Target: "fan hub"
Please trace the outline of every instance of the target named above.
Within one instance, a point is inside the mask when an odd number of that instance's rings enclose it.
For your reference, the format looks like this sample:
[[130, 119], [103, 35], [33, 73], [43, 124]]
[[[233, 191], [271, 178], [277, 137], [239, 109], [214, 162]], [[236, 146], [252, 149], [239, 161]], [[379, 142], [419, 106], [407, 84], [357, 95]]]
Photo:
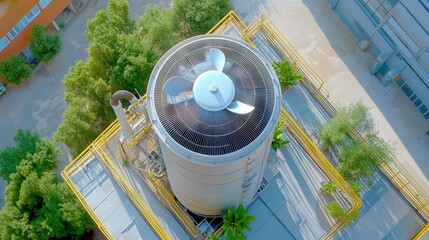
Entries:
[[234, 98], [235, 94], [235, 88], [233, 83], [229, 77], [225, 74], [221, 72], [213, 70], [209, 70], [199, 75], [195, 81], [193, 86], [193, 90], [194, 98], [198, 105], [204, 109], [210, 111], [219, 111], [224, 109], [229, 106]]

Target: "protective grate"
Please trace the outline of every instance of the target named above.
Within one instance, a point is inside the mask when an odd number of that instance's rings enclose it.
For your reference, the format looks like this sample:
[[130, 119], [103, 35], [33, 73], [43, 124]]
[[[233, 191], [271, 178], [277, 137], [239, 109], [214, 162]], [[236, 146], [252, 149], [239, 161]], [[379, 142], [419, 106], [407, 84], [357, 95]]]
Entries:
[[[272, 76], [260, 57], [247, 47], [241, 43], [222, 38], [205, 38], [196, 40], [180, 47], [168, 57], [158, 70], [155, 76], [151, 76], [151, 80], [156, 79], [153, 99], [157, 115], [162, 126], [172, 139], [184, 147], [194, 152], [206, 155], [220, 155], [234, 152], [246, 146], [256, 139], [265, 129], [272, 116], [274, 105], [275, 92], [273, 84]], [[211, 48], [218, 48], [225, 54], [226, 62], [223, 72], [230, 77], [235, 87], [235, 95], [234, 99], [255, 107], [251, 113], [244, 115], [237, 114], [224, 110], [213, 112], [205, 110], [192, 100], [171, 105], [167, 101], [167, 95], [162, 91], [165, 81], [174, 76], [182, 76], [193, 66], [205, 61], [205, 53]]]

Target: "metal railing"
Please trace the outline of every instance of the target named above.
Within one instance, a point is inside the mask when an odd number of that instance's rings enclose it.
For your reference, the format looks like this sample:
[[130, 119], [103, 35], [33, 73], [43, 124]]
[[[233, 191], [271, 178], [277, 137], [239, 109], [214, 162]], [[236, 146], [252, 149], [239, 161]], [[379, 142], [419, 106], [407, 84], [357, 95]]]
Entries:
[[428, 223], [422, 227], [413, 237], [412, 240], [418, 240], [425, 236], [429, 231], [429, 223]]
[[103, 151], [103, 147], [119, 132], [120, 127], [119, 123], [116, 119], [112, 124], [107, 127], [84, 151], [61, 172], [61, 174], [65, 181], [72, 190], [98, 227], [107, 239], [114, 239], [114, 237], [106, 227], [101, 219], [75, 186], [70, 176], [76, 171], [89, 162], [92, 158], [97, 157], [102, 161], [109, 171], [109, 172], [121, 188], [129, 199], [143, 216], [149, 225], [161, 239], [171, 239], [160, 225], [156, 218], [152, 213], [145, 203], [143, 203], [139, 196], [120, 172], [114, 163], [110, 159], [107, 154]]
[[[231, 11], [208, 32], [210, 34], [219, 34], [226, 30], [232, 24], [242, 35], [242, 39], [254, 46], [252, 40], [257, 34], [261, 34], [273, 47], [280, 52], [283, 58], [292, 62], [295, 69], [304, 76], [302, 83], [307, 88], [330, 115], [335, 117], [336, 109], [329, 101], [329, 93], [324, 87], [324, 82], [298, 53], [268, 18], [262, 15], [254, 21], [248, 26], [239, 18], [235, 12]], [[286, 127], [300, 143], [321, 169], [336, 182], [342, 191], [348, 194], [352, 203], [352, 207], [346, 214], [350, 214], [354, 209], [358, 209], [362, 206], [362, 202], [356, 194], [332, 165], [326, 158], [316, 145], [306, 134], [286, 111], [282, 109], [281, 119], [286, 123]], [[429, 196], [417, 181], [395, 157], [394, 165], [390, 164], [379, 165], [381, 170], [401, 192], [423, 217], [427, 220], [429, 219], [429, 207], [428, 202]], [[107, 238], [111, 238], [111, 234], [75, 187], [69, 176], [88, 161], [87, 154], [91, 152], [93, 147], [96, 146], [98, 152], [103, 156], [102, 146], [106, 144], [119, 130], [119, 124], [116, 120], [89, 146], [70, 164], [66, 167], [62, 173], [63, 178], [96, 223], [102, 232]], [[344, 224], [344, 221], [337, 221], [332, 228], [325, 233], [324, 238], [332, 238]], [[151, 179], [152, 183], [167, 199], [171, 197], [169, 193], [157, 183], [158, 179]], [[420, 239], [423, 235], [429, 231], [429, 224], [425, 224], [416, 234], [412, 239]], [[146, 212], [148, 209], [144, 207], [138, 197], [133, 200], [140, 211]], [[107, 155], [102, 158], [108, 168], [116, 169], [116, 165], [109, 163], [109, 159]], [[134, 195], [136, 194], [129, 185], [122, 183], [124, 188], [129, 190], [127, 194]], [[126, 181], [116, 170], [112, 170], [120, 181]], [[153, 216], [150, 216], [146, 219], [157, 222]], [[215, 234], [219, 236], [223, 229], [219, 229]], [[171, 206], [178, 211], [177, 207], [182, 211], [179, 206]], [[186, 229], [192, 233], [193, 229]], [[161, 232], [160, 236], [167, 236]], [[417, 186], [418, 191], [412, 186]], [[161, 227], [160, 231], [165, 231]], [[159, 229], [155, 225], [155, 229]]]
[[244, 30], [242, 34], [245, 35], [244, 39], [248, 39], [250, 40], [254, 38], [260, 33], [275, 49], [279, 51], [280, 55], [286, 60], [292, 63], [294, 69], [302, 75], [315, 86], [316, 86], [319, 91], [324, 94], [325, 97], [329, 98], [329, 93], [324, 87], [324, 82], [319, 76], [308, 64], [294, 48], [290, 43], [267, 17], [263, 14], [256, 19], [246, 28]]
[[164, 184], [160, 182], [160, 179], [156, 178], [153, 174], [149, 173], [143, 172], [138, 171], [139, 174], [145, 182], [153, 191], [156, 196], [158, 196], [161, 201], [170, 211], [175, 218], [179, 220], [182, 225], [186, 230], [194, 239], [201, 236], [201, 232], [194, 224], [192, 219], [187, 214], [179, 205], [170, 191], [165, 188]]
[[339, 187], [342, 193], [346, 195], [352, 204], [351, 208], [347, 211], [346, 215], [334, 224], [325, 234], [321, 239], [329, 239], [333, 237], [339, 230], [347, 224], [347, 220], [351, 214], [360, 209], [363, 205], [361, 200], [359, 197], [350, 186], [339, 173], [331, 163], [310, 138], [301, 128], [296, 122], [284, 108], [282, 108], [280, 118], [283, 121], [286, 128], [298, 142], [309, 155], [320, 169]]
[[231, 11], [226, 15], [214, 26], [209, 30], [207, 34], [220, 34], [223, 32], [232, 24], [240, 33], [244, 31], [244, 30], [247, 26], [242, 20], [234, 11]]
[[97, 144], [93, 148], [105, 165], [109, 170], [116, 182], [121, 188], [129, 199], [139, 211], [145, 219], [149, 225], [161, 239], [170, 239], [169, 235], [166, 232], [160, 225], [158, 221], [151, 211], [147, 206], [141, 199], [137, 193], [115, 164], [103, 150], [102, 147]]
[[[329, 93], [324, 87], [324, 82], [297, 52], [275, 26], [265, 15], [262, 15], [256, 19], [244, 30], [243, 34], [248, 35], [242, 39], [251, 39], [260, 34], [278, 50], [285, 59], [291, 61], [295, 69], [304, 76], [302, 83], [312, 94], [325, 110], [332, 117], [337, 114], [337, 109], [329, 102]], [[424, 217], [426, 221], [429, 221], [429, 195], [427, 192], [415, 178], [403, 165], [391, 151], [390, 156], [395, 160], [391, 163], [383, 163], [379, 165], [379, 168], [392, 183], [404, 196], [416, 210]], [[359, 141], [364, 139], [356, 132], [352, 137]], [[417, 235], [422, 237], [429, 229], [426, 224], [419, 232], [424, 231], [423, 235]]]
[[[96, 213], [94, 209], [88, 203], [85, 198], [79, 191], [74, 184], [71, 178], [70, 177], [72, 172], [68, 172], [67, 168], [72, 166], [71, 164], [66, 167], [66, 169], [61, 172], [61, 174], [64, 180], [71, 190], [76, 196], [78, 200], [82, 205], [98, 228], [107, 239], [113, 239], [114, 237], [112, 234], [101, 219]], [[92, 153], [89, 151], [89, 147], [79, 155], [82, 157], [75, 162], [77, 163], [81, 166], [82, 165], [78, 163], [85, 163], [91, 160], [93, 157]]]

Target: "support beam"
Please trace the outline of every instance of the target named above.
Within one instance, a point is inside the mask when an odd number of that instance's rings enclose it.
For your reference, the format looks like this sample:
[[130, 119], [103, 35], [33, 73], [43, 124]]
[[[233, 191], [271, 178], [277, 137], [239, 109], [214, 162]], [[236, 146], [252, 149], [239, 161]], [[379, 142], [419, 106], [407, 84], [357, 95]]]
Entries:
[[55, 21], [54, 19], [52, 22], [51, 22], [53, 26], [54, 26], [57, 31], [60, 31], [60, 28]]
[[72, 2], [68, 5], [68, 9], [69, 9], [74, 13], [76, 14], [77, 12], [75, 8], [72, 3]]

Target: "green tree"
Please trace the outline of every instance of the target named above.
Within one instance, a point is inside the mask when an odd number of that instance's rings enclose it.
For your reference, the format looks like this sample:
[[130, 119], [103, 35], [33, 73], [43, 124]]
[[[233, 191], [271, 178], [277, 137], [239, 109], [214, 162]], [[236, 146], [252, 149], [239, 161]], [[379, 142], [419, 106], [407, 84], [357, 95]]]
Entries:
[[18, 129], [16, 134], [14, 138], [16, 145], [15, 147], [8, 147], [4, 150], [0, 152], [0, 177], [6, 181], [9, 181], [9, 177], [12, 173], [16, 172], [16, 168], [20, 163], [23, 159], [27, 157], [27, 154], [34, 154], [37, 150], [38, 144], [42, 142], [40, 138], [37, 133], [32, 133], [29, 131], [23, 131], [22, 129]]
[[220, 20], [229, 12], [232, 8], [228, 0], [173, 0], [173, 7], [176, 20], [175, 22], [179, 24], [182, 32], [182, 36], [186, 38], [192, 36], [206, 33]]
[[158, 59], [152, 56], [150, 48], [135, 30], [135, 25], [128, 15], [128, 2], [124, 0], [110, 0], [107, 9], [99, 11], [94, 18], [88, 21], [88, 29], [86, 33], [89, 43], [88, 51], [89, 57], [84, 61], [78, 61], [75, 66], [70, 68], [63, 81], [65, 88], [65, 100], [69, 105], [64, 114], [64, 119], [54, 136], [56, 140], [65, 143], [75, 156], [94, 140], [100, 132], [104, 129], [114, 120], [115, 116], [110, 106], [109, 101], [112, 92], [121, 89], [132, 91], [138, 89], [141, 94], [145, 92], [147, 80], [154, 65], [153, 59]]
[[[88, 51], [88, 58], [84, 61], [77, 62], [75, 66], [70, 69], [63, 82], [65, 86], [65, 100], [69, 105], [64, 114], [64, 121], [60, 125], [54, 138], [66, 144], [75, 156], [79, 153], [104, 129], [114, 120], [115, 116], [109, 104], [109, 99], [112, 93], [121, 89], [133, 92], [136, 88], [139, 93], [145, 93], [149, 77], [153, 68], [160, 57], [177, 42], [199, 31], [204, 33], [230, 10], [229, 2], [224, 0], [198, 1], [181, 0], [175, 1], [170, 9], [161, 9], [155, 6], [149, 6], [138, 22], [138, 26], [129, 17], [128, 2], [124, 0], [109, 0], [107, 8], [96, 13], [95, 17], [87, 22], [88, 29], [85, 33], [89, 43]], [[227, 5], [228, 10], [224, 10]]]
[[153, 53], [150, 44], [146, 41], [136, 32], [136, 28], [134, 22], [129, 18], [128, 11], [128, 2], [124, 0], [110, 0], [107, 9], [99, 11], [94, 18], [88, 21], [88, 29], [86, 33], [89, 43], [87, 51], [89, 55], [87, 62], [90, 72], [94, 78], [98, 78], [102, 79], [115, 91], [121, 89], [132, 91], [137, 89], [141, 92], [145, 92], [146, 88], [146, 84], [157, 58], [153, 58]]
[[184, 38], [180, 34], [180, 29], [177, 28], [177, 24], [174, 18], [175, 18], [173, 9], [160, 8], [156, 5], [149, 5], [146, 9], [144, 13], [139, 19], [138, 23], [139, 27], [138, 27], [140, 35], [145, 39], [147, 44], [152, 47], [153, 52], [157, 55], [154, 55], [158, 58], [164, 54], [168, 50], [181, 40]]
[[296, 72], [288, 61], [284, 61], [280, 62], [275, 62], [273, 63], [273, 67], [276, 73], [280, 83], [281, 88], [284, 89], [293, 87], [295, 84], [303, 78], [303, 76]]
[[52, 171], [56, 166], [56, 158], [59, 152], [54, 146], [52, 142], [47, 140], [39, 140], [36, 144], [36, 149], [34, 153], [27, 152], [25, 159], [21, 160], [14, 173], [9, 175], [10, 178], [5, 190], [5, 205], [0, 212], [0, 239], [57, 239], [61, 238], [74, 239], [80, 239], [82, 235], [86, 234], [94, 227], [91, 219], [66, 185], [58, 180]]
[[95, 114], [88, 109], [86, 105], [86, 101], [83, 99], [75, 99], [75, 101], [65, 110], [63, 122], [59, 126], [57, 130], [54, 134], [54, 140], [62, 142], [68, 146], [72, 155], [77, 156], [81, 152], [101, 133], [102, 129]]
[[35, 24], [32, 28], [31, 32], [30, 43], [30, 49], [37, 59], [43, 62], [47, 62], [52, 59], [58, 54], [61, 49], [61, 42], [60, 37], [58, 33], [52, 34], [47, 34], [43, 33], [45, 27], [40, 24]]
[[31, 75], [31, 71], [24, 58], [17, 56], [13, 56], [11, 57], [7, 57], [0, 61], [0, 75], [3, 79], [4, 77], [5, 82], [10, 83], [17, 85], [21, 83], [21, 81], [30, 77]]
[[273, 137], [272, 143], [271, 145], [274, 151], [276, 151], [281, 148], [287, 145], [290, 141], [286, 139], [282, 138], [284, 134], [282, 130], [284, 123], [282, 120], [279, 120], [276, 125]]

